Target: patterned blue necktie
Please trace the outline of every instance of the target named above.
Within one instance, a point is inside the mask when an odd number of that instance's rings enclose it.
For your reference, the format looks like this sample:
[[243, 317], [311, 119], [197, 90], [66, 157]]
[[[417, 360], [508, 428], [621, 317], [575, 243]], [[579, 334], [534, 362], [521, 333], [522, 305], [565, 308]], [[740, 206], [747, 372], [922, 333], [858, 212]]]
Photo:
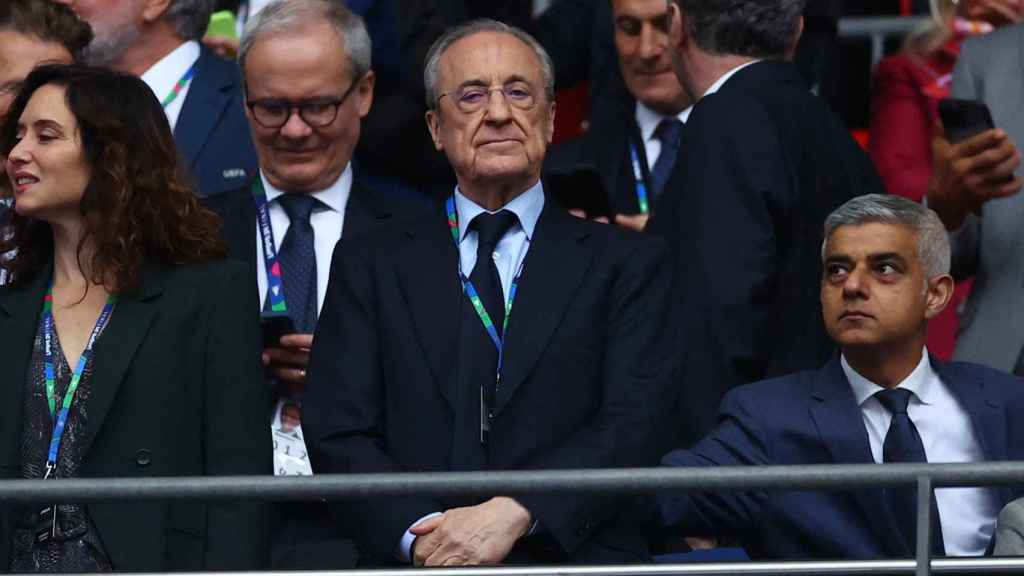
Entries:
[[283, 194], [277, 200], [288, 215], [291, 222], [279, 249], [279, 259], [281, 264], [284, 289], [288, 311], [299, 333], [314, 333], [317, 316], [317, 271], [313, 229], [310, 222], [310, 215], [319, 201], [305, 193]]
[[[927, 458], [918, 430], [910, 418], [907, 411], [912, 392], [906, 389], [896, 388], [879, 391], [874, 395], [878, 400], [893, 416], [883, 444], [883, 463], [927, 463]], [[887, 500], [891, 506], [909, 550], [913, 551], [916, 547], [917, 506], [917, 487], [892, 487], [886, 489]], [[932, 513], [932, 552], [936, 555], [944, 555], [944, 542], [934, 492], [930, 496]]]
[[663, 119], [653, 134], [661, 141], [661, 151], [656, 162], [650, 172], [653, 196], [656, 198], [662, 191], [671, 173], [676, 161], [680, 145], [680, 139], [684, 124], [676, 117]]

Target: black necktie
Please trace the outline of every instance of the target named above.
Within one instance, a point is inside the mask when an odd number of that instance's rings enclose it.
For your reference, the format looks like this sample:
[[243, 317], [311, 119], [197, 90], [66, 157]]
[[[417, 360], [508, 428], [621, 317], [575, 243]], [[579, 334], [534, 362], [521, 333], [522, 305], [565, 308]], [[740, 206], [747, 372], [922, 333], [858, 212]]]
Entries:
[[[918, 431], [906, 411], [913, 392], [906, 389], [896, 388], [879, 391], [874, 395], [879, 401], [893, 416], [883, 444], [883, 461], [887, 463], [927, 463], [927, 457]], [[896, 518], [909, 550], [913, 551], [916, 547], [917, 504], [917, 487], [896, 487], [886, 489], [887, 498]], [[931, 494], [932, 544], [932, 553], [936, 555], [944, 555], [943, 537], [934, 492]]]
[[[477, 257], [470, 279], [491, 319], [499, 336], [501, 336], [505, 313], [504, 295], [499, 274], [493, 258], [494, 252], [498, 242], [518, 219], [513, 212], [503, 210], [495, 214], [481, 213], [470, 222], [470, 229], [476, 230], [478, 243]], [[480, 320], [474, 312], [472, 315], [479, 326], [477, 332], [483, 334], [486, 342], [481, 350], [487, 350], [486, 355], [478, 362], [474, 362], [474, 380], [483, 387], [485, 402], [492, 407], [496, 389], [496, 382], [498, 355], [496, 348], [484, 329]]]
[[661, 151], [651, 171], [651, 180], [653, 197], [657, 197], [662, 191], [671, 173], [676, 161], [680, 144], [680, 139], [683, 127], [683, 123], [677, 118], [666, 118], [659, 124], [654, 133], [661, 143]]
[[279, 250], [279, 259], [281, 264], [284, 289], [288, 311], [298, 331], [302, 333], [312, 333], [315, 329], [317, 314], [317, 271], [313, 229], [310, 222], [310, 215], [318, 201], [307, 194], [284, 194], [277, 199], [290, 218], [290, 224]]

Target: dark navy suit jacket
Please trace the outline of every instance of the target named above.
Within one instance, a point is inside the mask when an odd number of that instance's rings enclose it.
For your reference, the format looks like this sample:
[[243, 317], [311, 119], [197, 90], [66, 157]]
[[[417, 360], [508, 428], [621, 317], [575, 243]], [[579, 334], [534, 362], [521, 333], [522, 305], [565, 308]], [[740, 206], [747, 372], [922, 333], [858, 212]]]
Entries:
[[198, 196], [208, 196], [239, 188], [257, 174], [258, 164], [243, 106], [243, 82], [236, 63], [220, 58], [203, 46], [198, 62], [195, 76], [188, 90], [174, 132], [174, 137], [184, 164], [191, 175]]
[[[853, 464], [873, 463], [867, 432], [852, 390], [836, 356], [820, 370], [803, 372], [740, 387], [725, 395], [717, 427], [690, 450], [673, 450], [662, 459], [663, 466], [686, 466]], [[885, 506], [881, 488], [846, 492], [772, 491], [658, 495], [658, 505], [662, 522], [686, 534], [710, 534], [739, 540], [752, 558], [865, 558], [913, 556], [900, 539], [891, 510]], [[1024, 407], [1024, 384], [1018, 378], [980, 365], [961, 363], [943, 363], [932, 358], [933, 368], [969, 413], [987, 461], [1018, 460], [1024, 457], [1024, 420], [1018, 417]], [[993, 488], [1001, 506], [1019, 495], [1020, 488]]]

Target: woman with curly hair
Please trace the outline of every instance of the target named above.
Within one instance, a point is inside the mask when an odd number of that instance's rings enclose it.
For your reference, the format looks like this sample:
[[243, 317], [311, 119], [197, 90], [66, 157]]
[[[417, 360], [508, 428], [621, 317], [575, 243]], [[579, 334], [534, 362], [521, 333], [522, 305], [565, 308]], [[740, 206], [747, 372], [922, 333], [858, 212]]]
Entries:
[[[164, 113], [147, 86], [137, 78], [105, 70], [72, 65], [40, 67], [29, 74], [0, 130], [0, 154], [8, 157], [7, 176], [15, 197], [10, 229], [0, 240], [0, 264], [11, 280], [0, 293], [0, 477], [28, 479], [265, 474], [271, 472], [269, 431], [265, 423], [267, 400], [261, 367], [256, 295], [244, 267], [224, 260], [225, 248], [218, 240], [218, 217], [201, 208], [178, 167], [174, 144]], [[0, 566], [19, 572], [167, 571], [261, 568], [266, 547], [265, 508], [246, 502], [172, 504], [131, 500], [83, 505], [56, 501], [22, 508], [0, 508]]]

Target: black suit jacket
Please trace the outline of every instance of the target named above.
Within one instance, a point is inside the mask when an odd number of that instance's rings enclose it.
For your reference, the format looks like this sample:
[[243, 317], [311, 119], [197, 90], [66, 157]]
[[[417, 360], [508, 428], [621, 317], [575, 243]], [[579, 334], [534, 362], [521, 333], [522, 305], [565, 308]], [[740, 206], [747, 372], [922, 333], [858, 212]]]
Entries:
[[[81, 477], [145, 477], [270, 474], [270, 437], [266, 419], [266, 393], [259, 356], [259, 333], [250, 278], [240, 264], [225, 262], [145, 269], [140, 289], [120, 296], [112, 317], [96, 347], [83, 460], [80, 472]], [[260, 504], [242, 501], [211, 504], [198, 501], [169, 502], [126, 500], [89, 504], [89, 511], [116, 571], [146, 571], [259, 569], [265, 566], [267, 539], [266, 508]], [[0, 391], [0, 471], [4, 478], [20, 478], [20, 447], [24, 390], [43, 299], [52, 271], [47, 269], [21, 288], [0, 287], [0, 361], [7, 377]], [[10, 516], [0, 506], [0, 566], [8, 567]]]
[[611, 206], [616, 214], [639, 214], [640, 209], [636, 191], [636, 181], [632, 164], [630, 146], [635, 146], [640, 160], [641, 172], [650, 198], [652, 188], [649, 169], [641, 133], [635, 119], [635, 101], [627, 96], [601, 98], [595, 102], [587, 132], [579, 137], [553, 146], [545, 161], [545, 170], [552, 172], [575, 166], [590, 166], [600, 175]]
[[841, 124], [809, 90], [792, 65], [765, 60], [738, 71], [717, 93], [704, 97], [696, 105], [686, 125], [676, 166], [656, 206], [647, 231], [668, 239], [677, 263], [673, 318], [680, 328], [684, 358], [681, 417], [683, 442], [694, 441], [713, 424], [713, 416], [725, 392], [737, 385], [823, 365], [833, 348], [821, 320], [819, 293], [823, 221], [830, 212], [852, 197], [868, 193], [884, 193], [884, 187], [870, 161]]
[[[672, 395], [673, 352], [665, 316], [671, 272], [660, 241], [572, 217], [548, 199], [537, 225], [510, 320], [503, 372], [495, 403], [487, 470], [614, 467], [650, 465], [661, 452], [659, 425]], [[470, 306], [457, 276], [458, 256], [443, 213], [437, 212], [416, 222], [384, 227], [356, 242], [339, 244], [333, 261], [331, 283], [315, 339], [303, 415], [314, 471], [321, 473], [469, 470], [467, 455], [479, 450], [479, 384], [460, 379], [458, 355], [462, 306]], [[517, 498], [540, 524], [545, 545], [526, 553], [527, 541], [518, 545], [511, 556], [529, 561], [622, 562], [647, 558], [641, 534], [612, 520], [621, 509], [613, 499], [582, 494], [534, 494]], [[337, 506], [338, 515], [358, 525], [362, 551], [381, 561], [394, 560], [402, 533], [425, 514], [479, 501], [430, 498], [413, 494], [384, 500], [362, 499]]]
[[258, 162], [244, 111], [243, 96], [243, 81], [235, 62], [220, 58], [207, 48], [202, 47], [194, 78], [190, 85], [174, 130], [174, 138], [183, 161], [192, 177], [197, 194], [207, 196], [221, 193], [239, 187], [257, 174]]
[[[758, 491], [659, 495], [659, 507], [664, 521], [682, 534], [711, 534], [738, 539], [752, 558], [795, 559], [911, 557], [915, 551], [903, 544], [892, 510], [885, 504], [883, 488], [848, 491]], [[862, 414], [836, 355], [825, 367], [741, 387], [726, 395], [716, 429], [690, 450], [675, 450], [664, 457], [663, 465], [689, 467], [754, 465], [866, 464], [874, 463]], [[1020, 460], [1024, 455], [1024, 422], [1018, 416], [1024, 409], [1024, 383], [1018, 378], [976, 364], [945, 363], [932, 359], [933, 368], [969, 415], [987, 461]], [[1000, 507], [1021, 494], [1021, 487], [992, 487]]]

